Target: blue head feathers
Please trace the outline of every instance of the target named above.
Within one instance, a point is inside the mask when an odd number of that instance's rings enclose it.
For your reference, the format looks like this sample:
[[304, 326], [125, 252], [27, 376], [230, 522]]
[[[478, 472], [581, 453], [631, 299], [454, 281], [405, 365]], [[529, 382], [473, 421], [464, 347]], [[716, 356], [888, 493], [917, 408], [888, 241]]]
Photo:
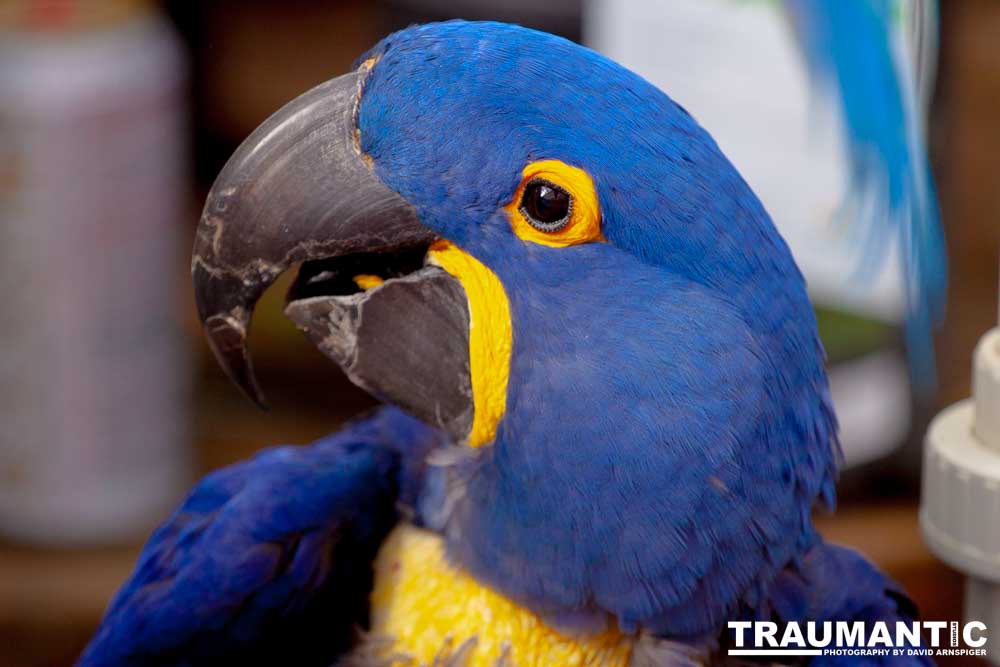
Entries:
[[[414, 205], [422, 222], [488, 266], [499, 277], [509, 298], [513, 340], [506, 410], [493, 443], [441, 473], [464, 490], [439, 519], [454, 557], [481, 579], [541, 611], [569, 608], [613, 614], [624, 628], [646, 627], [675, 635], [696, 635], [715, 627], [728, 612], [757, 603], [758, 587], [813, 538], [808, 512], [818, 494], [831, 500], [837, 445], [820, 348], [803, 280], [761, 204], [710, 137], [678, 104], [641, 78], [588, 49], [549, 35], [503, 24], [451, 22], [410, 28], [386, 38], [368, 54], [378, 59], [363, 89], [358, 121], [362, 146], [380, 179]], [[525, 164], [556, 159], [588, 173], [600, 202], [602, 241], [557, 249], [519, 239], [504, 208], [514, 198]], [[430, 492], [428, 517], [439, 498]]]

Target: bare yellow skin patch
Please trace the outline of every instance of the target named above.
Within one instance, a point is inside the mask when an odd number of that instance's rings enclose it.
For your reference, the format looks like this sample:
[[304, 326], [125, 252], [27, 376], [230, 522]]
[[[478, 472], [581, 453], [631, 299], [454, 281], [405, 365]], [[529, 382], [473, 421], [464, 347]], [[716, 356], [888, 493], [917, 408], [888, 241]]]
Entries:
[[353, 281], [360, 289], [365, 290], [371, 289], [384, 283], [384, 279], [380, 276], [369, 274], [357, 274], [352, 279]]
[[[510, 217], [513, 230], [518, 237], [524, 240], [552, 247], [564, 247], [590, 242], [605, 241], [601, 231], [601, 211], [593, 180], [585, 171], [556, 160], [544, 160], [531, 163], [524, 168], [521, 182], [512, 200], [505, 208]], [[572, 196], [572, 206], [569, 223], [557, 231], [549, 232], [540, 230], [531, 225], [520, 208], [525, 186], [534, 179], [542, 179], [559, 186]]]
[[382, 547], [375, 562], [375, 582], [371, 600], [371, 634], [376, 638], [389, 640], [383, 656], [395, 655], [390, 664], [411, 667], [434, 664], [449, 650], [453, 652], [470, 639], [474, 641], [464, 665], [468, 667], [495, 667], [501, 657], [506, 656], [506, 664], [530, 666], [625, 667], [629, 662], [634, 640], [614, 628], [592, 636], [574, 638], [561, 635], [546, 625], [539, 617], [478, 583], [465, 573], [447, 562], [441, 536], [403, 523], [393, 531]]
[[509, 302], [500, 279], [486, 266], [448, 241], [440, 240], [431, 245], [427, 253], [427, 262], [439, 266], [461, 282], [468, 300], [470, 318], [469, 333], [470, 368], [474, 410], [473, 422], [468, 439], [468, 446], [477, 447], [494, 441], [498, 424], [505, 413], [512, 339]]

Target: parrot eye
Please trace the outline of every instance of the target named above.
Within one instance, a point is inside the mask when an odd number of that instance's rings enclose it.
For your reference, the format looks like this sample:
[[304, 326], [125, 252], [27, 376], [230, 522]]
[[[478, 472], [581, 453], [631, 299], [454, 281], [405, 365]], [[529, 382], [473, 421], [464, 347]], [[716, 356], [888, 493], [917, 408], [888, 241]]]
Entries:
[[587, 172], [558, 160], [547, 159], [529, 163], [523, 168], [521, 183], [505, 207], [515, 236], [525, 241], [550, 247], [566, 247], [584, 243], [605, 241], [601, 229], [601, 209], [593, 181]]
[[536, 178], [527, 183], [524, 187], [519, 209], [531, 225], [542, 232], [557, 232], [567, 225], [571, 218], [573, 201], [571, 196], [565, 189], [546, 180]]

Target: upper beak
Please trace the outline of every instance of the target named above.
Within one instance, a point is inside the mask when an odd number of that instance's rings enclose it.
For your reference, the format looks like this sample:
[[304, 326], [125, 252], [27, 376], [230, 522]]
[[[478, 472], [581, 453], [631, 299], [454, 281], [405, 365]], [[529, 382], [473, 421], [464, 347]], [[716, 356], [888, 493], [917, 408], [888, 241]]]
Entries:
[[[222, 170], [209, 193], [197, 231], [191, 264], [198, 312], [214, 354], [229, 376], [260, 406], [264, 403], [247, 353], [247, 335], [254, 306], [267, 287], [295, 263], [305, 262], [285, 312], [330, 356], [342, 366], [353, 382], [462, 438], [471, 424], [472, 406], [468, 366], [468, 309], [462, 285], [439, 269], [422, 266], [423, 252], [436, 236], [419, 222], [414, 207], [380, 181], [361, 154], [356, 120], [364, 72], [342, 75], [299, 96], [269, 118], [244, 141]], [[386, 281], [370, 290], [359, 290], [352, 281], [355, 274], [375, 272]]]

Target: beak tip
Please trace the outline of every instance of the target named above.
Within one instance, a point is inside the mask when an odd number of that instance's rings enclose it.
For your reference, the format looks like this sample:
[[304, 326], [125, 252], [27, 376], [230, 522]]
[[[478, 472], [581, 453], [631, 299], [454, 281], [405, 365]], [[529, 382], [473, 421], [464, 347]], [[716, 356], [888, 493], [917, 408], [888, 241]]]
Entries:
[[256, 379], [247, 349], [246, 336], [248, 321], [237, 313], [226, 313], [211, 316], [205, 320], [204, 329], [211, 349], [216, 359], [227, 375], [258, 408], [267, 412], [270, 407]]
[[258, 409], [265, 412], [270, 411], [271, 407], [269, 402], [260, 388], [251, 370], [247, 382], [243, 383], [238, 382], [241, 390], [248, 399], [255, 404]]
[[260, 410], [265, 412], [269, 412], [271, 408], [270, 404], [262, 394], [259, 393], [255, 396], [248, 396]]

